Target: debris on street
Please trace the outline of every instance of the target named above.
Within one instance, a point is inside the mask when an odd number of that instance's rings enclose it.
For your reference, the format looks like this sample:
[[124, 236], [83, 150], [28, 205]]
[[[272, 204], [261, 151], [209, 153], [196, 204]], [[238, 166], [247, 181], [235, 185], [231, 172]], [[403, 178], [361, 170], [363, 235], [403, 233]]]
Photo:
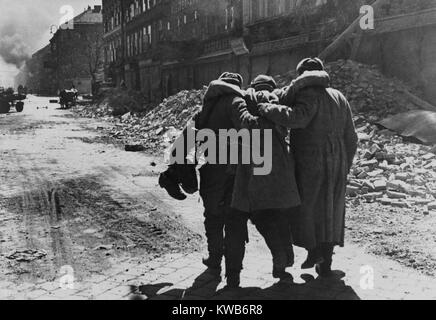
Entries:
[[168, 147], [180, 134], [184, 127], [194, 114], [201, 109], [202, 101], [206, 88], [199, 90], [189, 90], [182, 91], [166, 99], [160, 104], [148, 112], [142, 113], [127, 112], [119, 117], [112, 116], [99, 105], [94, 106], [90, 106], [80, 109], [79, 115], [89, 117], [98, 117], [102, 114], [104, 119], [112, 123], [113, 127], [108, 129], [107, 133], [112, 137], [123, 142], [125, 146], [125, 150], [135, 152], [141, 151], [160, 152]]
[[92, 118], [114, 116], [122, 116], [130, 112], [136, 112], [138, 113], [143, 112], [148, 108], [144, 101], [144, 98], [141, 93], [131, 90], [126, 90], [118, 88], [109, 90], [97, 100], [97, 102], [93, 105], [85, 104], [86, 108], [82, 109], [81, 115]]
[[6, 256], [6, 258], [10, 260], [14, 260], [18, 262], [31, 262], [35, 260], [41, 259], [47, 255], [47, 253], [45, 250], [27, 249], [19, 249], [13, 251]]
[[128, 152], [138, 152], [145, 151], [145, 150], [144, 146], [140, 145], [125, 145], [125, 151]]
[[113, 244], [109, 244], [111, 245], [100, 245], [94, 248], [95, 251], [102, 250], [109, 250], [113, 249]]
[[402, 208], [418, 208], [424, 212], [436, 210], [436, 155], [432, 152], [431, 147], [406, 141], [389, 130], [382, 129], [361, 119], [356, 119], [357, 129], [360, 138], [358, 155], [351, 173], [347, 194], [352, 199], [369, 202], [377, 202], [383, 205]]

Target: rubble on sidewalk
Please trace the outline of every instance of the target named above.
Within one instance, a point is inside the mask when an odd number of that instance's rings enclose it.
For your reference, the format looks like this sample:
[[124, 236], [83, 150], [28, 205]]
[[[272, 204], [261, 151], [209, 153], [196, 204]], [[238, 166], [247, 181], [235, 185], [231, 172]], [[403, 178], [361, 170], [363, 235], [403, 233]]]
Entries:
[[358, 135], [365, 138], [360, 139], [358, 153], [353, 167], [351, 171], [347, 193], [348, 197], [367, 202], [378, 202], [385, 205], [402, 208], [416, 208], [424, 212], [431, 211], [436, 211], [436, 156], [432, 151], [431, 147], [405, 141], [391, 132], [370, 124], [361, 118], [356, 119]]
[[[206, 88], [199, 90], [184, 90], [168, 98], [148, 112], [144, 113], [127, 112], [119, 117], [110, 116], [107, 112], [104, 112], [103, 119], [112, 123], [112, 128], [107, 129], [99, 128], [108, 132], [108, 134], [112, 137], [123, 142], [125, 146], [125, 150], [134, 152], [148, 150], [146, 151], [158, 153], [165, 149], [172, 144], [195, 113], [201, 109], [203, 98]], [[81, 116], [94, 117], [99, 117], [101, 110], [91, 109], [81, 111]]]
[[135, 112], [140, 113], [146, 111], [149, 106], [145, 102], [143, 95], [139, 92], [132, 90], [126, 90], [118, 88], [109, 90], [96, 101], [95, 104], [91, 104], [83, 103], [87, 106], [79, 111], [81, 116], [93, 118], [97, 118], [115, 116], [122, 116], [130, 112]]

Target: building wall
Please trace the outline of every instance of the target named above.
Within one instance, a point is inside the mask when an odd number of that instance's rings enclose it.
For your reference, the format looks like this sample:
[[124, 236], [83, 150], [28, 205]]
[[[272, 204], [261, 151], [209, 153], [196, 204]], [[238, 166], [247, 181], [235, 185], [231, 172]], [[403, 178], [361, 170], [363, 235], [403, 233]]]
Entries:
[[309, 56], [316, 56], [318, 52], [316, 44], [302, 44], [286, 50], [276, 50], [272, 49], [271, 52], [257, 55], [251, 57], [251, 67], [250, 71], [251, 77], [248, 79], [252, 79], [259, 74], [267, 74], [273, 76], [286, 73], [290, 70], [295, 70], [296, 67], [301, 60]]
[[104, 41], [104, 58], [105, 64], [104, 66], [105, 80], [120, 86], [122, 80], [125, 78], [124, 71], [124, 65], [123, 63], [125, 47], [124, 26], [123, 27], [125, 17], [124, 10], [123, 1], [119, 0], [103, 0], [103, 19], [104, 33], [103, 37]]
[[103, 25], [101, 21], [101, 7], [97, 6], [93, 9], [89, 7], [86, 11], [74, 18], [74, 29], [60, 29], [56, 32], [51, 40], [51, 53], [55, 67], [54, 70], [58, 90], [69, 88], [74, 85], [81, 94], [89, 94], [93, 92], [92, 84], [97, 82], [100, 78], [100, 73], [103, 73]]
[[322, 0], [257, 0], [244, 0], [244, 25], [249, 25], [263, 20], [290, 14], [295, 12], [300, 9], [306, 8], [311, 9], [326, 2]]
[[171, 3], [171, 23], [172, 27], [167, 38], [172, 42], [175, 54], [167, 59], [171, 63], [166, 63], [162, 73], [162, 80], [164, 97], [170, 93], [175, 93], [180, 90], [192, 88], [200, 88], [219, 76], [225, 71], [239, 71], [237, 67], [236, 58], [232, 51], [231, 41], [236, 38], [241, 38], [243, 34], [242, 23], [242, 0], [225, 0], [221, 1], [209, 0], [194, 0], [190, 1], [176, 0]]
[[53, 58], [51, 54], [50, 45], [47, 46], [38, 51], [27, 61], [25, 65], [20, 71], [20, 73], [15, 80], [16, 86], [21, 85], [26, 87], [35, 94], [48, 95], [55, 95], [57, 90], [57, 85], [54, 71]]
[[[302, 58], [316, 55], [358, 16], [360, 6], [374, 1], [356, 0], [228, 0], [223, 1], [211, 0], [136, 1], [104, 0], [104, 9], [112, 3], [125, 5], [116, 30], [106, 30], [107, 43], [125, 37], [112, 59], [106, 65], [117, 65], [128, 86], [140, 90], [151, 100], [158, 100], [184, 89], [199, 88], [217, 77], [224, 71], [241, 72], [247, 84], [260, 73], [275, 75], [293, 70]], [[386, 73], [406, 78], [411, 72], [418, 83], [424, 84], [428, 96], [434, 95], [431, 89], [434, 71], [432, 63], [433, 45], [432, 30], [423, 31], [398, 31], [395, 35], [388, 33], [364, 38], [359, 52], [361, 61], [381, 64]], [[428, 8], [435, 4], [436, 0], [392, 0], [377, 14], [384, 16]], [[422, 47], [419, 58], [420, 65], [412, 58], [416, 50]], [[349, 48], [340, 54], [346, 57], [347, 52]], [[105, 18], [106, 23], [114, 17]], [[143, 10], [147, 1], [147, 10]]]
[[381, 34], [368, 36], [363, 39], [355, 59], [361, 62], [380, 66], [384, 74], [396, 77], [422, 90], [424, 94], [424, 98], [430, 102], [436, 105], [436, 64], [435, 55], [436, 57], [436, 25], [418, 28], [414, 28]]

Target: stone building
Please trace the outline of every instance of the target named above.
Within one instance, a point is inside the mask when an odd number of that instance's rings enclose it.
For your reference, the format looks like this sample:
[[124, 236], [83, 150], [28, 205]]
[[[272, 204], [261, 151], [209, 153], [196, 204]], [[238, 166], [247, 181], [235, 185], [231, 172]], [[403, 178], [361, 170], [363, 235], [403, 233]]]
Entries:
[[52, 57], [50, 45], [49, 44], [32, 55], [32, 58], [26, 63], [27, 79], [26, 83], [24, 83], [32, 92], [44, 95], [51, 95], [56, 94], [56, 80], [53, 68], [54, 67], [51, 63]]
[[184, 89], [199, 88], [216, 78], [224, 71], [236, 71], [240, 69], [238, 57], [249, 54], [243, 40], [242, 15], [242, 2], [238, 0], [225, 0], [221, 1], [211, 0], [173, 0], [171, 4], [171, 18], [168, 24], [166, 39], [171, 53], [167, 55], [162, 63], [162, 85], [164, 97]]
[[59, 27], [50, 41], [53, 67], [58, 89], [70, 88], [73, 84], [81, 94], [87, 94], [92, 93], [95, 85], [104, 80], [103, 69], [103, 30], [101, 6], [94, 6], [94, 8], [89, 7], [83, 12], [74, 18], [72, 22]]
[[360, 6], [367, 1], [360, 0], [249, 0], [243, 0], [243, 11], [244, 35], [250, 50], [250, 71], [252, 76], [261, 73], [265, 73], [273, 75], [279, 74], [286, 70], [294, 69], [298, 62], [305, 57], [318, 55], [323, 49], [359, 15]]
[[104, 44], [105, 70], [105, 75], [106, 79], [117, 84], [119, 84], [124, 78], [124, 69], [125, 43], [124, 20], [125, 16], [124, 1], [120, 0], [103, 0], [103, 14], [104, 36], [103, 34]]
[[105, 28], [105, 72], [107, 78], [118, 84], [123, 80], [129, 88], [141, 90], [150, 101], [155, 101], [183, 89], [200, 87], [218, 75], [224, 70], [238, 70], [235, 55], [249, 53], [244, 47], [242, 38], [241, 1], [237, 0], [216, 1], [212, 0], [130, 0], [126, 1], [114, 0], [103, 0], [103, 21]]
[[[330, 13], [344, 4], [344, 0], [224, 0], [220, 1], [214, 0], [103, 0], [104, 13], [106, 64], [106, 75], [117, 84], [124, 80], [128, 87], [142, 91], [151, 100], [158, 100], [184, 89], [200, 88], [225, 71], [234, 71], [242, 74], [247, 83], [259, 73], [277, 74], [294, 67], [299, 59], [318, 50], [334, 33], [343, 28], [345, 23], [338, 23], [338, 15], [334, 16]], [[354, 10], [353, 17], [358, 14], [358, 10]]]
[[412, 85], [422, 92], [422, 97], [436, 106], [436, 59], [436, 0], [388, 0], [381, 11], [376, 13], [375, 29], [359, 33], [355, 37], [353, 43], [343, 56], [368, 64], [378, 65], [385, 75], [396, 77]]
[[[246, 86], [258, 73], [277, 75], [293, 69], [302, 58], [317, 55], [358, 17], [361, 5], [372, 4], [373, 0], [173, 0], [103, 0], [104, 12], [106, 57], [106, 75], [119, 84], [123, 79], [130, 88], [140, 90], [152, 101], [159, 100], [184, 89], [199, 88], [218, 76], [224, 71], [234, 71], [243, 74]], [[356, 34], [357, 40], [350, 41], [348, 45], [336, 54], [336, 58], [351, 58], [365, 62], [379, 64], [389, 74], [408, 80], [407, 73], [412, 71], [418, 84], [425, 87], [428, 97], [435, 96], [431, 86], [435, 83], [432, 60], [433, 32], [431, 26], [434, 20], [432, 8], [436, 7], [435, 0], [386, 0], [381, 11], [376, 13], [383, 28], [360, 35]], [[396, 64], [384, 62], [391, 51], [387, 45], [392, 46]], [[421, 49], [420, 59], [411, 59], [410, 48]], [[401, 60], [407, 61], [409, 69], [401, 68]], [[385, 51], [378, 50], [379, 46], [386, 47]], [[402, 23], [403, 27], [389, 26]], [[419, 46], [419, 40], [426, 45]], [[393, 34], [406, 35], [397, 37]]]

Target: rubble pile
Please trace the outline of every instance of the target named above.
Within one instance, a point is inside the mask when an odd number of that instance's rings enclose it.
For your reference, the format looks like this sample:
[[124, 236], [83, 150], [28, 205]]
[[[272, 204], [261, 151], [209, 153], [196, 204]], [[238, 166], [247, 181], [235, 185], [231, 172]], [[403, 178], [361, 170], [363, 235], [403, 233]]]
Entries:
[[[341, 91], [347, 98], [356, 114], [364, 113], [366, 118], [375, 121], [387, 116], [416, 109], [416, 107], [410, 99], [404, 92], [406, 90], [414, 94], [414, 90], [406, 85], [398, 79], [385, 77], [376, 66], [371, 66], [348, 60], [340, 60], [326, 64], [326, 71], [330, 74], [332, 87]], [[295, 72], [291, 72], [276, 78], [280, 86], [284, 86], [288, 84], [290, 80], [296, 77]]]
[[[111, 136], [124, 142], [128, 151], [133, 150], [141, 150], [145, 149], [155, 152], [159, 152], [171, 145], [171, 144], [180, 133], [195, 113], [201, 109], [205, 88], [201, 90], [189, 90], [182, 91], [177, 94], [166, 99], [160, 104], [149, 112], [144, 114], [137, 114], [129, 112], [118, 118], [112, 118], [109, 120], [113, 122], [114, 127], [108, 132]], [[138, 148], [139, 145], [144, 148]]]
[[382, 129], [359, 118], [356, 122], [359, 136], [359, 150], [350, 177], [349, 184], [347, 188], [347, 196], [357, 201], [377, 202], [383, 205], [401, 208], [415, 208], [426, 214], [436, 210], [436, 149], [428, 146], [407, 142], [389, 130]]
[[145, 104], [144, 98], [142, 94], [136, 91], [117, 88], [115, 89], [111, 89], [104, 93], [94, 105], [89, 105], [80, 111], [81, 115], [85, 117], [98, 118], [110, 116], [120, 116], [129, 112], [138, 113], [146, 111], [149, 106]]

